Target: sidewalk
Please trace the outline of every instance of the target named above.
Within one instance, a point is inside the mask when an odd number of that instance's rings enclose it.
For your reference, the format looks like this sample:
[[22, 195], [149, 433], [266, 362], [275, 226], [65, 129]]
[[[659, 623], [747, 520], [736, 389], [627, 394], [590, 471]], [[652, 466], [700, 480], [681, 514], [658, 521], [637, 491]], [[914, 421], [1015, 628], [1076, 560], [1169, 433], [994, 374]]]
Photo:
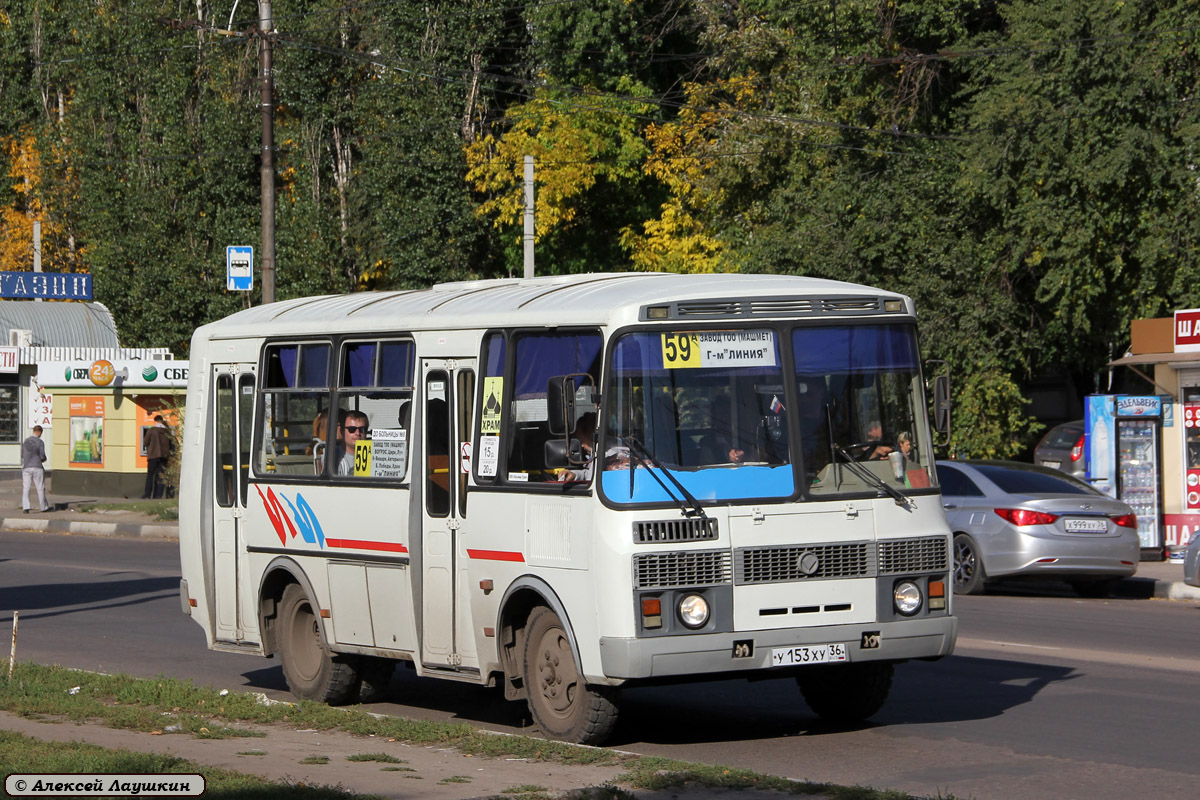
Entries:
[[[120, 498], [69, 496], [49, 492], [48, 500], [55, 508], [53, 512], [23, 514], [21, 510], [21, 482], [19, 470], [2, 470], [0, 474], [0, 530], [33, 531], [63, 534], [178, 539], [178, 523], [159, 520], [149, 515], [133, 511], [83, 511], [79, 509], [91, 504], [121, 502]], [[1200, 588], [1183, 583], [1182, 564], [1166, 562], [1141, 562], [1134, 577], [1122, 581], [1113, 594], [1118, 597], [1200, 601]]]
[[[165, 522], [148, 514], [131, 511], [81, 511], [82, 508], [94, 503], [120, 503], [123, 499], [95, 496], [68, 496], [55, 493], [52, 489], [47, 492], [47, 500], [55, 510], [48, 512], [31, 511], [27, 515], [21, 511], [21, 470], [0, 470], [0, 530], [35, 531], [47, 533], [178, 539], [178, 522]], [[36, 507], [36, 498], [31, 498], [32, 505]]]

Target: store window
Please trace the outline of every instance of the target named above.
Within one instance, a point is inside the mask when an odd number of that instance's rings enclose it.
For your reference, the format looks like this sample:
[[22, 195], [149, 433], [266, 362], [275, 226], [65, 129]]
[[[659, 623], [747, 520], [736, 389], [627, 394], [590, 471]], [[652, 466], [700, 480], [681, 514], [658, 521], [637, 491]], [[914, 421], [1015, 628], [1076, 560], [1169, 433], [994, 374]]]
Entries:
[[23, 440], [20, 422], [20, 411], [18, 374], [0, 374], [0, 443], [18, 443]]

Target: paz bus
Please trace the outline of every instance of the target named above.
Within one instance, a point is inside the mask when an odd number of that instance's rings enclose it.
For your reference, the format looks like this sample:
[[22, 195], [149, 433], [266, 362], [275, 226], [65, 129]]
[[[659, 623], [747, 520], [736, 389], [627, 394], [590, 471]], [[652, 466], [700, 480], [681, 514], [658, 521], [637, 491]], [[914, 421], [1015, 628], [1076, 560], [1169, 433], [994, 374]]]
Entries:
[[509, 700], [522, 701], [545, 736], [575, 742], [601, 743], [616, 723], [622, 687], [703, 679], [794, 677], [811, 711], [829, 720], [862, 720], [879, 710], [889, 693], [895, 663], [950, 655], [957, 635], [949, 583], [951, 547], [938, 492], [913, 302], [900, 294], [841, 282], [766, 275], [685, 275], [636, 273], [446, 283], [430, 289], [294, 299], [252, 308], [199, 328], [192, 338], [180, 503], [181, 600], [213, 649], [279, 658], [295, 696], [335, 704], [378, 700], [401, 662], [421, 676], [499, 687]]

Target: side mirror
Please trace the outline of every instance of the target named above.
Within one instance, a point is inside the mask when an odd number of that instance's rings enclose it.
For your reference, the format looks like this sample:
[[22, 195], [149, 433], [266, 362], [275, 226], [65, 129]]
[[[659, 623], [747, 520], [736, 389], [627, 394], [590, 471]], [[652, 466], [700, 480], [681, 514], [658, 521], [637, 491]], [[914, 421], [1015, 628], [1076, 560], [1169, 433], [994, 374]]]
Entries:
[[547, 421], [550, 433], [555, 436], [565, 436], [573, 432], [580, 417], [587, 413], [597, 411], [599, 399], [595, 392], [591, 375], [584, 373], [550, 377], [547, 386]]
[[934, 378], [933, 393], [933, 415], [934, 429], [941, 441], [938, 446], [944, 446], [949, 443], [951, 431], [951, 391], [949, 367], [945, 361], [936, 360], [930, 362], [930, 367], [939, 366], [942, 372]]
[[548, 439], [544, 444], [544, 457], [545, 467], [553, 469], [564, 468], [568, 466], [568, 444], [564, 439], [556, 438]]

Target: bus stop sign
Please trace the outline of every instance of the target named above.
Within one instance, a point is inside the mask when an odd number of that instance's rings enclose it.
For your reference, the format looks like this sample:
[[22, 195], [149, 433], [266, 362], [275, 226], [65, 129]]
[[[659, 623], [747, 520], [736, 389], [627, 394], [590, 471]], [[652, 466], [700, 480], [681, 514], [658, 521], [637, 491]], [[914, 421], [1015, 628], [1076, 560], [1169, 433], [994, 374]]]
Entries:
[[226, 254], [227, 259], [227, 291], [252, 291], [253, 279], [253, 246], [228, 246]]

